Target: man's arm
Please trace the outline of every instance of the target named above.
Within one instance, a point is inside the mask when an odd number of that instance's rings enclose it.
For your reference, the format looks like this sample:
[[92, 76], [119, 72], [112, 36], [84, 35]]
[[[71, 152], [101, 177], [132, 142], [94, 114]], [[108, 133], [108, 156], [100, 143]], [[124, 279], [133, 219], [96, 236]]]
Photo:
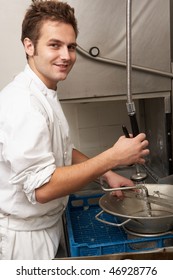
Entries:
[[111, 169], [120, 165], [129, 165], [133, 163], [144, 163], [145, 161], [143, 157], [149, 154], [149, 150], [145, 148], [148, 146], [148, 142], [145, 138], [145, 134], [141, 134], [133, 138], [125, 138], [125, 136], [120, 137], [113, 147], [90, 159], [89, 159], [77, 150], [73, 150], [73, 165], [69, 166], [57, 167], [51, 178], [49, 182], [40, 187], [35, 190], [36, 200], [41, 203], [45, 203], [57, 198], [65, 196], [75, 192], [79, 190], [90, 182], [95, 180], [102, 175], [105, 176], [105, 179], [111, 182], [110, 175], [112, 179], [112, 173]]

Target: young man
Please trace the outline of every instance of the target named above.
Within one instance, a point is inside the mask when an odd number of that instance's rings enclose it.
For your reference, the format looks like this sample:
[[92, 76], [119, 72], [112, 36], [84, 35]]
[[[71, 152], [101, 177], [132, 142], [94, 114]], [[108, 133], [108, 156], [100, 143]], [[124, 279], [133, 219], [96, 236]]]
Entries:
[[111, 187], [132, 186], [133, 182], [110, 171], [113, 167], [145, 162], [144, 157], [150, 152], [147, 148], [148, 142], [145, 138], [145, 134], [140, 134], [134, 138], [120, 137], [113, 147], [90, 159], [75, 149], [70, 139], [68, 125], [57, 97], [57, 83], [65, 79], [75, 63], [76, 57], [76, 40], [78, 32], [74, 11], [68, 4], [56, 1], [44, 1], [36, 0], [29, 8], [25, 16], [22, 27], [22, 40], [25, 50], [28, 63], [26, 67], [0, 94], [0, 259], [53, 259], [57, 251], [61, 233], [61, 218], [68, 200], [68, 195], [81, 189], [85, 185], [101, 176]]

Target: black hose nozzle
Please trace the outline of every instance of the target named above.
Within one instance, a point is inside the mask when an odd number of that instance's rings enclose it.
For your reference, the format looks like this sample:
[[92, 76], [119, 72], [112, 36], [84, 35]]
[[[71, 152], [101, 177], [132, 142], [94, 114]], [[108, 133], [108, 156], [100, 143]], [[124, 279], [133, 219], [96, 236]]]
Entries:
[[134, 115], [129, 115], [130, 119], [131, 125], [133, 136], [134, 137], [138, 135], [139, 133], [138, 122], [137, 124], [136, 114], [132, 114]]

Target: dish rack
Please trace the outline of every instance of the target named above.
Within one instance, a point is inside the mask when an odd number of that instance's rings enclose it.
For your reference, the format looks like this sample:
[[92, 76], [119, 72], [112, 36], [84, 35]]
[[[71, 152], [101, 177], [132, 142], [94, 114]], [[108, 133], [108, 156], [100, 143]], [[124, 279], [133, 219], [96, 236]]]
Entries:
[[[78, 195], [70, 195], [67, 208], [65, 212], [65, 217], [68, 253], [69, 257], [94, 256], [121, 253], [138, 252], [168, 247], [173, 245], [173, 234], [169, 234], [157, 237], [141, 237], [135, 236], [126, 232], [122, 227], [117, 227], [105, 224], [100, 222], [95, 219], [95, 216], [102, 210], [99, 206], [99, 200], [102, 194], [96, 194], [91, 196], [85, 195], [84, 196]], [[104, 212], [102, 218], [108, 221], [113, 222], [118, 222], [116, 217], [112, 215], [108, 214]]]

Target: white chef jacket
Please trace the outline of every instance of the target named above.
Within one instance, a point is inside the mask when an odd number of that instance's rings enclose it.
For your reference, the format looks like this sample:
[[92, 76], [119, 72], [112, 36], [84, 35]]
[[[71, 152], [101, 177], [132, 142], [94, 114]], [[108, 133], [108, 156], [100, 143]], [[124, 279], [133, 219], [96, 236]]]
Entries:
[[[52, 245], [55, 249], [49, 254], [42, 252], [40, 257], [39, 252], [31, 252], [31, 255], [26, 256], [27, 259], [48, 258], [52, 258], [57, 249], [60, 236], [59, 224], [60, 219], [68, 201], [68, 197], [60, 198], [44, 204], [38, 203], [35, 198], [35, 189], [49, 181], [57, 166], [71, 165], [72, 161], [72, 152], [73, 146], [70, 139], [68, 125], [57, 96], [57, 92], [47, 88], [44, 84], [30, 68], [28, 64], [24, 71], [17, 76], [14, 80], [1, 91], [0, 96], [0, 259], [18, 257], [16, 252], [20, 255], [19, 259], [24, 258], [18, 251], [9, 253], [6, 251], [9, 243], [15, 248], [12, 239], [17, 240], [17, 235], [22, 234], [23, 237], [19, 236], [19, 239], [24, 239], [25, 246], [30, 243], [25, 239], [27, 233], [36, 233], [36, 242], [32, 235], [31, 242], [36, 243], [35, 248], [39, 247], [40, 238], [47, 235], [42, 232], [49, 229], [49, 240], [44, 240], [51, 248], [51, 243], [58, 243]], [[2, 246], [5, 242], [4, 240], [8, 241], [7, 245]]]

